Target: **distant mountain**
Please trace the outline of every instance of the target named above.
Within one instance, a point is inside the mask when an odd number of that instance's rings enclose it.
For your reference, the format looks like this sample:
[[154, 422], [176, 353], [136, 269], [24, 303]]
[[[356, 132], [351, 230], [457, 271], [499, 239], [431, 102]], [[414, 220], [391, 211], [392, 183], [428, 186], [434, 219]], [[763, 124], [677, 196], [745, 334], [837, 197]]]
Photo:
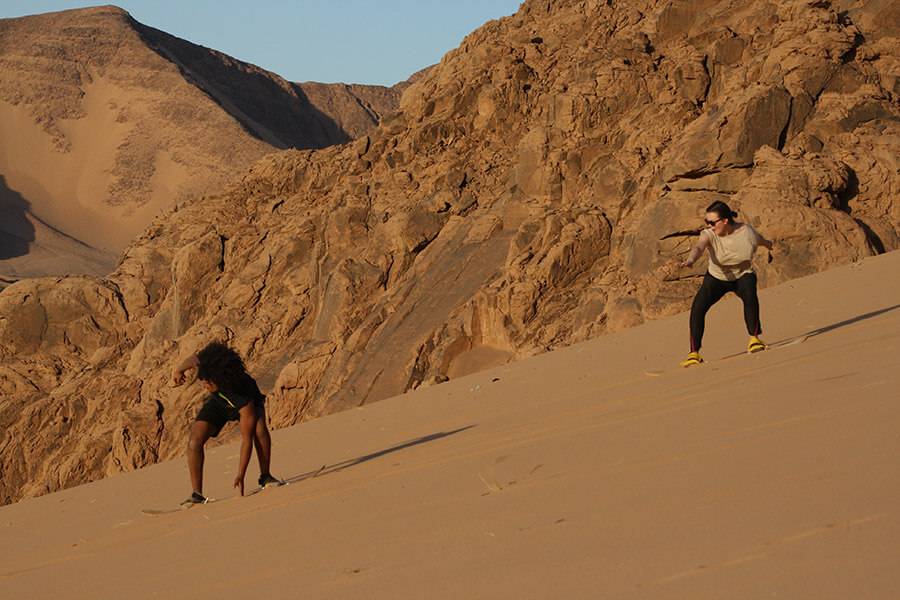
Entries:
[[313, 149], [350, 141], [377, 124], [383, 115], [396, 109], [404, 83], [393, 88], [341, 84], [291, 83], [270, 72], [140, 24], [119, 8], [108, 6], [0, 20], [0, 202], [5, 218], [0, 223], [0, 275], [15, 277], [75, 274], [105, 274], [112, 270], [119, 253], [161, 211], [188, 198], [216, 191], [264, 154], [284, 148]]

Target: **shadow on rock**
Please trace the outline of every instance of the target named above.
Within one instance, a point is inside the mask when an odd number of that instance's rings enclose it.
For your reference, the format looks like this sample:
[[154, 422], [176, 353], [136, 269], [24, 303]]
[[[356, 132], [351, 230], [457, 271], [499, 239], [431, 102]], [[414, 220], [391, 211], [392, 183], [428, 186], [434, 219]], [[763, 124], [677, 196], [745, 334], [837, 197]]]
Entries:
[[0, 214], [2, 218], [0, 222], [0, 260], [8, 259], [22, 256], [28, 253], [30, 244], [35, 238], [35, 230], [33, 225], [29, 220], [27, 216], [31, 204], [17, 192], [8, 187], [4, 176], [0, 174]]

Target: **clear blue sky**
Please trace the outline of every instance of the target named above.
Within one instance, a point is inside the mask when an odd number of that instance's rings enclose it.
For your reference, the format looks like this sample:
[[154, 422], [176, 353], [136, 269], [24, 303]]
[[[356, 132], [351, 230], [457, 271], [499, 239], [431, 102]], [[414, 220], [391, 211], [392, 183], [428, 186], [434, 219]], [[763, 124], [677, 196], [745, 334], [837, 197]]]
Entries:
[[[120, 0], [112, 3], [127, 11], [139, 22], [254, 64], [295, 82], [314, 81], [393, 85], [421, 69], [437, 62], [448, 51], [458, 46], [464, 37], [488, 21], [515, 13], [522, 0]], [[95, 5], [72, 0], [0, 0], [0, 19]]]

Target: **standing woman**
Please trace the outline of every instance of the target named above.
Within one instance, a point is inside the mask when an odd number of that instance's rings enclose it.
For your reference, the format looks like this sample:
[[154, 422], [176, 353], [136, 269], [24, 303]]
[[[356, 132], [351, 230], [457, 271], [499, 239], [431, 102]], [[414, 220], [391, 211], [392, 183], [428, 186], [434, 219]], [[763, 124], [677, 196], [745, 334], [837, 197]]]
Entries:
[[766, 345], [758, 338], [762, 331], [759, 318], [759, 306], [757, 294], [757, 277], [752, 265], [752, 258], [758, 246], [762, 245], [771, 251], [774, 243], [765, 239], [748, 224], [735, 221], [737, 215], [723, 201], [716, 201], [706, 209], [705, 221], [707, 226], [687, 258], [680, 266], [691, 267], [707, 248], [710, 254], [708, 269], [702, 284], [693, 301], [690, 317], [690, 353], [681, 366], [686, 367], [702, 362], [699, 352], [705, 327], [705, 317], [708, 310], [728, 292], [733, 292], [743, 300], [745, 322], [750, 338], [747, 351], [751, 353], [766, 349]]

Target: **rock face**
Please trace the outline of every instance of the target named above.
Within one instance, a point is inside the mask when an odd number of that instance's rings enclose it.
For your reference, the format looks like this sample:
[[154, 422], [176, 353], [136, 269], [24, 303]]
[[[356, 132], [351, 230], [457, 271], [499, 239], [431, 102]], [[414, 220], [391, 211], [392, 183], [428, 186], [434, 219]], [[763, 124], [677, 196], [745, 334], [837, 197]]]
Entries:
[[687, 309], [705, 267], [676, 269], [696, 238], [705, 206], [722, 198], [777, 245], [773, 262], [758, 260], [757, 271], [764, 286], [900, 247], [900, 34], [890, 2], [652, 0], [526, 2], [516, 15], [484, 25], [403, 94], [400, 111], [351, 144], [314, 151], [289, 150], [267, 156], [220, 194], [183, 202], [162, 216], [127, 249], [114, 273], [105, 279], [75, 278], [18, 282], [0, 294], [0, 420], [4, 428], [0, 497], [7, 502], [180, 455], [202, 390], [196, 385], [172, 390], [164, 383], [179, 359], [212, 339], [226, 339], [239, 350], [269, 396], [269, 419], [278, 427], [366, 403]]
[[0, 21], [0, 130], [0, 208], [5, 216], [0, 226], [0, 273], [14, 278], [78, 273], [108, 275], [122, 250], [163, 210], [187, 198], [218, 190], [265, 154], [285, 148], [320, 148], [354, 139], [378, 123], [382, 114], [396, 110], [403, 84], [395, 88], [291, 83], [269, 72], [137, 23], [119, 8], [108, 6]]

